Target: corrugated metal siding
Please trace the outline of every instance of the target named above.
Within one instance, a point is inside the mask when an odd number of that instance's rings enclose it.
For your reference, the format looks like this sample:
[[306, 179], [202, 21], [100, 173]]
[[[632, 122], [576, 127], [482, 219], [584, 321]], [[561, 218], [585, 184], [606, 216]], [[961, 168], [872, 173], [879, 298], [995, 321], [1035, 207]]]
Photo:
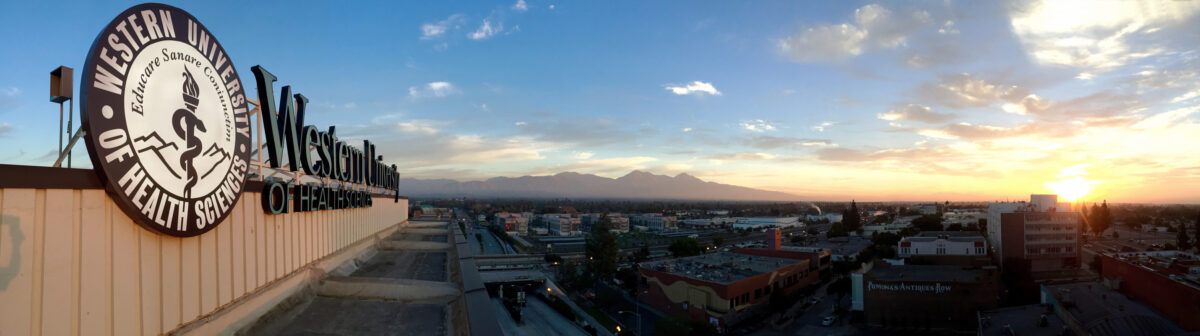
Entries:
[[196, 238], [175, 238], [146, 230], [131, 221], [102, 190], [40, 189], [0, 189], [0, 335], [149, 335], [165, 333], [211, 313], [348, 245], [407, 220], [407, 199], [396, 203], [387, 198], [377, 198], [372, 208], [267, 215], [260, 209], [260, 193], [244, 193], [230, 216], [218, 228]]

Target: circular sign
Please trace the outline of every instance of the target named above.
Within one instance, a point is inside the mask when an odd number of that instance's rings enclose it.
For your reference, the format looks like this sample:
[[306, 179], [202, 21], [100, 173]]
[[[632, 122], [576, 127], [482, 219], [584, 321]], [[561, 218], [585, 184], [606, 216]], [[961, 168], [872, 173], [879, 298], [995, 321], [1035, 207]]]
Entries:
[[171, 6], [160, 4], [141, 4], [125, 10], [108, 24], [93, 43], [84, 66], [81, 81], [81, 115], [84, 138], [93, 164], [111, 197], [129, 217], [144, 227], [173, 236], [195, 236], [213, 229], [227, 217], [240, 197], [246, 179], [250, 145], [250, 121], [243, 87], [232, 61], [214, 36], [189, 13]]

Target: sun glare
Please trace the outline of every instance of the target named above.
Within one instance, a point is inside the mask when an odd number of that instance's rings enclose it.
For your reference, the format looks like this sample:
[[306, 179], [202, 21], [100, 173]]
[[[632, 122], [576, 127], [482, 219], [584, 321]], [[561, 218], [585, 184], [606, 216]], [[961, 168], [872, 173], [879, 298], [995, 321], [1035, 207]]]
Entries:
[[1045, 186], [1056, 193], [1061, 201], [1075, 202], [1088, 194], [1091, 190], [1092, 186], [1092, 182], [1082, 177], [1074, 177], [1069, 179], [1047, 182]]

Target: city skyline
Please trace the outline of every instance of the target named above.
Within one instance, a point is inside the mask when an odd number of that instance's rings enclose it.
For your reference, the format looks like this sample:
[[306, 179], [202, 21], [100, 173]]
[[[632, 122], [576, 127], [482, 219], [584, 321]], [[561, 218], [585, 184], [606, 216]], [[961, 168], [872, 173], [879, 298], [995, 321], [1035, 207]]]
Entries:
[[[250, 66], [263, 65], [311, 100], [306, 124], [336, 125], [342, 139], [373, 139], [387, 162], [398, 165], [402, 177], [477, 180], [498, 176], [547, 175], [568, 171], [618, 178], [634, 169], [673, 176], [682, 172], [709, 181], [791, 193], [805, 199], [985, 201], [1022, 198], [1031, 193], [1054, 193], [1086, 202], [1200, 202], [1192, 191], [1200, 184], [1200, 126], [1200, 62], [1194, 46], [1200, 26], [1197, 2], [913, 3], [809, 3], [767, 2], [755, 7], [726, 4], [652, 3], [606, 4], [523, 1], [442, 4], [376, 4], [349, 7], [334, 4], [238, 3], [239, 11], [229, 11], [224, 3], [171, 3], [196, 15], [219, 37], [247, 86], [253, 84]], [[46, 73], [60, 64], [81, 69], [83, 56], [110, 16], [133, 4], [52, 4], [17, 2], [0, 5], [0, 44], [13, 51], [0, 56], [0, 141], [0, 163], [50, 165], [55, 148], [53, 105], [45, 101]], [[75, 146], [75, 167], [89, 167], [85, 147]]]

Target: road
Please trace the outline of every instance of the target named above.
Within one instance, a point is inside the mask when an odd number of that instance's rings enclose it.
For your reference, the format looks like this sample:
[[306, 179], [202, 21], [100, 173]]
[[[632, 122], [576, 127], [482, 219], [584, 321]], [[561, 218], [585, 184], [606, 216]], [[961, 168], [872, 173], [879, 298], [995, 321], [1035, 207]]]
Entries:
[[588, 335], [585, 331], [574, 323], [568, 320], [541, 300], [530, 295], [526, 306], [523, 311], [523, 323], [518, 324], [505, 309], [500, 298], [492, 298], [493, 308], [496, 313], [498, 321], [504, 334], [511, 336], [539, 336], [543, 335], [550, 336], [567, 336]]

